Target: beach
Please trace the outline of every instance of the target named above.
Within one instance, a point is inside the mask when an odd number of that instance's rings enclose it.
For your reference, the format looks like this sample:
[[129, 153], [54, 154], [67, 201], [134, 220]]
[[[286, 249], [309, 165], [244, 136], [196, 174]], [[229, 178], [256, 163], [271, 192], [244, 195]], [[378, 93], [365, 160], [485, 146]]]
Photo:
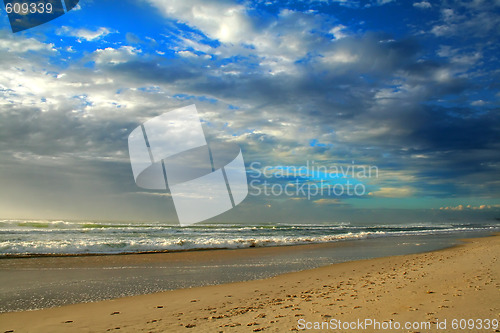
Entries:
[[[75, 304], [33, 311], [12, 312], [0, 314], [0, 332], [102, 332], [118, 330], [128, 332], [280, 332], [320, 327], [324, 331], [461, 332], [465, 331], [496, 332], [500, 313], [499, 272], [500, 235], [490, 237], [471, 239], [460, 245], [437, 251], [346, 262], [298, 272], [288, 273], [265, 279], [189, 288], [90, 303]], [[161, 260], [147, 255], [133, 257], [115, 256], [116, 260]], [[196, 257], [200, 260], [206, 260], [211, 251], [200, 251]], [[101, 257], [80, 257], [81, 264]], [[266, 251], [288, 251], [287, 247], [262, 249]], [[246, 255], [240, 250], [234, 250], [232, 255]]]

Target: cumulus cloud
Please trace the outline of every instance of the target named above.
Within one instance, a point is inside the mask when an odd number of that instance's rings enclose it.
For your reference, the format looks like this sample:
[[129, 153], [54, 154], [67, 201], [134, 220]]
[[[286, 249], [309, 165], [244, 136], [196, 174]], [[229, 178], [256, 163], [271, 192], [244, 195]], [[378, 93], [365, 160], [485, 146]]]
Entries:
[[70, 36], [74, 37], [88, 41], [95, 41], [102, 38], [113, 32], [111, 30], [105, 27], [100, 27], [95, 30], [91, 30], [84, 28], [75, 28], [64, 26], [58, 30], [58, 35]]
[[[260, 67], [270, 73], [275, 74], [286, 71], [293, 71], [294, 62], [304, 57], [316, 46], [321, 46], [321, 42], [329, 40], [320, 34], [324, 26], [329, 25], [331, 17], [313, 12], [303, 12], [285, 8], [280, 10], [275, 19], [271, 19], [266, 15], [259, 15], [249, 7], [229, 1], [206, 1], [192, 0], [187, 2], [179, 1], [150, 0], [166, 17], [188, 25], [197, 30], [202, 34], [191, 33], [184, 36], [179, 36], [184, 45], [184, 50], [178, 50], [189, 52], [193, 50], [220, 57], [229, 57], [233, 56], [256, 57]], [[347, 27], [341, 24], [337, 24], [328, 32], [337, 39], [341, 39], [349, 34]], [[223, 44], [216, 48], [200, 42], [204, 36]]]
[[495, 11], [491, 11], [491, 3], [486, 1], [477, 1], [469, 3], [456, 1], [451, 3], [455, 6], [445, 5], [440, 9], [441, 15], [439, 22], [433, 26], [430, 32], [438, 37], [448, 37], [460, 35], [467, 40], [471, 40], [479, 38], [483, 38], [488, 35], [490, 38], [494, 36], [498, 37], [500, 29], [500, 15]]
[[131, 46], [122, 46], [118, 48], [109, 47], [104, 49], [97, 49], [94, 53], [94, 61], [98, 64], [109, 64], [114, 65], [131, 61], [136, 58], [139, 53], [141, 53], [141, 50]]
[[423, 2], [417, 2], [413, 3], [413, 6], [420, 9], [427, 9], [432, 8], [432, 6], [429, 2], [425, 1], [421, 1]]
[[468, 205], [464, 205], [460, 204], [462, 205], [441, 207], [438, 209], [443, 210], [459, 211], [470, 210], [487, 210], [496, 209], [500, 208], [500, 205], [492, 205], [484, 204], [477, 206]]
[[341, 39], [348, 36], [348, 35], [345, 31], [347, 27], [341, 24], [340, 24], [330, 29], [329, 33], [333, 35], [334, 37], [334, 39]]
[[29, 52], [29, 51], [43, 53], [56, 51], [53, 43], [44, 43], [34, 38], [16, 38], [5, 31], [0, 31], [0, 50], [1, 50], [10, 54], [17, 54]]
[[253, 27], [251, 22], [248, 17], [246, 7], [231, 1], [220, 1], [178, 0], [171, 1], [163, 0], [149, 0], [152, 5], [156, 6], [167, 16], [196, 28], [204, 32], [208, 36], [226, 43], [238, 43], [244, 41], [252, 31]]

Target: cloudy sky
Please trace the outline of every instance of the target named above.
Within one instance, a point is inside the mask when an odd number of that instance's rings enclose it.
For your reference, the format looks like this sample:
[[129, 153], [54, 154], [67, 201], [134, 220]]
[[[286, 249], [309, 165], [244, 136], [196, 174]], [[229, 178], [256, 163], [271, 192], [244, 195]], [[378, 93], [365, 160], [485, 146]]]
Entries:
[[[168, 193], [140, 189], [135, 185], [128, 157], [127, 136], [142, 122], [176, 108], [196, 103], [208, 139], [236, 142], [241, 147], [252, 186], [250, 195], [241, 205], [211, 221], [253, 222], [284, 221], [307, 222], [371, 221], [375, 222], [432, 221], [500, 218], [500, 1], [416, 1], [381, 0], [367, 1], [329, 0], [275, 1], [142, 0], [104, 1], [81, 0], [77, 8], [46, 24], [13, 35], [4, 9], [0, 14], [0, 218], [164, 221], [176, 222], [175, 209]], [[265, 195], [264, 191], [291, 183], [312, 186], [346, 185], [347, 180], [366, 189], [361, 195]], [[332, 179], [331, 173], [307, 171], [297, 176], [289, 171], [313, 163], [331, 169], [377, 167], [378, 174], [363, 178], [345, 172]], [[256, 178], [264, 168], [268, 174]]]

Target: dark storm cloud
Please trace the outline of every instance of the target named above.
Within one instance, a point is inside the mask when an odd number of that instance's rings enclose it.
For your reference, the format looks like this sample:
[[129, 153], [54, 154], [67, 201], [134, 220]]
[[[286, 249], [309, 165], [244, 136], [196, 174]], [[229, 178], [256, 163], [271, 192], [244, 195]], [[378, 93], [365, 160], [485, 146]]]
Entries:
[[177, 81], [197, 79], [202, 73], [191, 70], [185, 63], [175, 60], [171, 61], [164, 65], [161, 65], [154, 61], [149, 62], [137, 60], [117, 64], [108, 68], [100, 67], [100, 69], [107, 69], [114, 76], [118, 77], [123, 76], [127, 78], [127, 82], [134, 81], [138, 81], [144, 84], [150, 83], [157, 84], [167, 83], [168, 84], [175, 84]]
[[[0, 145], [3, 150], [14, 152], [27, 152], [47, 156], [55, 156], [69, 153], [86, 155], [90, 153], [103, 157], [109, 156], [118, 151], [123, 151], [126, 147], [126, 139], [130, 131], [137, 125], [125, 119], [121, 121], [96, 121], [90, 118], [79, 117], [70, 113], [66, 110], [62, 111], [43, 112], [35, 107], [21, 107], [7, 106], [2, 109], [0, 128]], [[72, 105], [68, 103], [69, 108]]]

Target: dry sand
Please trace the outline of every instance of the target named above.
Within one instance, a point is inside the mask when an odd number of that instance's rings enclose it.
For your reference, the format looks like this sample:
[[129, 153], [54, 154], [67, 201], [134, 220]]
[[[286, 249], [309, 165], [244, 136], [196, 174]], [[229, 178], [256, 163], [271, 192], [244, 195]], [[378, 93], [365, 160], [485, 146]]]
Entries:
[[[500, 332], [499, 328], [469, 330], [451, 327], [454, 319], [474, 319], [476, 329], [480, 323], [487, 325], [486, 319], [498, 321], [500, 314], [500, 266], [498, 262], [500, 251], [500, 236], [469, 240], [466, 244], [435, 252], [348, 262], [295, 273], [285, 274], [268, 279], [178, 290], [93, 303], [79, 304], [41, 310], [0, 314], [0, 332], [104, 332], [108, 331], [145, 332], [280, 332], [300, 330], [298, 324], [335, 321], [363, 323], [365, 319], [371, 319], [380, 323], [392, 321], [393, 326], [400, 324], [402, 328], [383, 332]], [[350, 330], [331, 329], [336, 332], [376, 332], [372, 325]], [[405, 322], [431, 323], [431, 330], [425, 327], [404, 329]], [[446, 329], [437, 329], [436, 324], [443, 325], [446, 319]]]

